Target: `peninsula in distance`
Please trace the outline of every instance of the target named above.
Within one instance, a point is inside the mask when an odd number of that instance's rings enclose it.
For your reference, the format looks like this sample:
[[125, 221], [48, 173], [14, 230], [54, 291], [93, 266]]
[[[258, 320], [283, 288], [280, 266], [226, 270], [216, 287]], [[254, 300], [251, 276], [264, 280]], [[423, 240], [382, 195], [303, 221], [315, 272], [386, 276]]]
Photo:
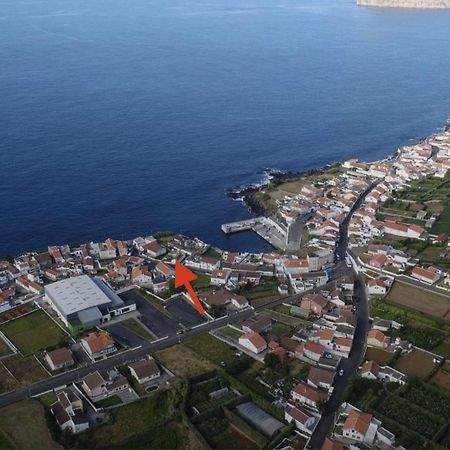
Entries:
[[409, 8], [432, 9], [450, 9], [450, 0], [357, 0], [357, 4], [360, 6], [370, 6], [386, 8]]
[[3, 171], [0, 180], [0, 449], [361, 450], [446, 449], [450, 447], [450, 105], [448, 44], [450, 40], [450, 8], [437, 0], [375, 0], [367, 7], [352, 0], [132, 0], [29, 0], [3, 3], [0, 13], [0, 60], [6, 62], [0, 73], [0, 151]]

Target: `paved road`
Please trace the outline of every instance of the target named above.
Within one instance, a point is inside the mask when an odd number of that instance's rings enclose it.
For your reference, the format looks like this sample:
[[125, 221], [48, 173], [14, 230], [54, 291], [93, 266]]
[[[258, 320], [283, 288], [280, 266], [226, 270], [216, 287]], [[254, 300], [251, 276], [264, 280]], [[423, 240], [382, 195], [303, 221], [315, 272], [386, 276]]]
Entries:
[[368, 193], [374, 188], [377, 183], [373, 183], [358, 199], [342, 224], [340, 230], [340, 238], [337, 244], [336, 253], [336, 257], [340, 262], [334, 272], [338, 270], [344, 273], [348, 273], [355, 281], [354, 297], [357, 301], [356, 316], [357, 320], [352, 348], [348, 358], [342, 358], [340, 365], [337, 369], [337, 374], [341, 369], [345, 370], [342, 376], [336, 375], [333, 384], [334, 389], [332, 394], [325, 406], [322, 416], [309, 441], [309, 448], [316, 449], [320, 449], [326, 436], [330, 434], [334, 426], [338, 409], [342, 401], [342, 398], [350, 378], [356, 373], [363, 356], [369, 324], [368, 297], [363, 280], [356, 273], [353, 269], [347, 268], [343, 261], [345, 258], [348, 248], [348, 228], [349, 222], [353, 214], [361, 205]]

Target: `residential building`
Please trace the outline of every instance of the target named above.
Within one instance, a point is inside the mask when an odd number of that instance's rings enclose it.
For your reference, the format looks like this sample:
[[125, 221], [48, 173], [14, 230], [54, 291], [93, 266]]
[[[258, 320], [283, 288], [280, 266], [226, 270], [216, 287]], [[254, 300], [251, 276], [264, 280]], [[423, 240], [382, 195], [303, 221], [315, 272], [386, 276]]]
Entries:
[[161, 372], [155, 360], [150, 357], [148, 357], [131, 364], [128, 366], [130, 370], [131, 374], [140, 384], [144, 384], [161, 376]]
[[74, 360], [71, 351], [67, 348], [63, 347], [46, 353], [45, 358], [44, 358], [46, 362], [52, 371], [58, 370], [70, 367], [74, 365]]
[[91, 333], [81, 339], [81, 345], [92, 359], [96, 359], [101, 357], [105, 357], [110, 354], [115, 352], [118, 349], [116, 349], [114, 341], [107, 331], [101, 330], [103, 331], [99, 331]]
[[110, 371], [96, 371], [85, 376], [82, 380], [82, 385], [83, 389], [91, 401], [96, 402], [113, 395], [115, 395], [131, 389], [126, 378], [118, 373], [115, 369]]
[[264, 339], [261, 335], [255, 332], [248, 332], [239, 337], [239, 344], [244, 347], [256, 354], [260, 353], [266, 349], [267, 347], [266, 341]]

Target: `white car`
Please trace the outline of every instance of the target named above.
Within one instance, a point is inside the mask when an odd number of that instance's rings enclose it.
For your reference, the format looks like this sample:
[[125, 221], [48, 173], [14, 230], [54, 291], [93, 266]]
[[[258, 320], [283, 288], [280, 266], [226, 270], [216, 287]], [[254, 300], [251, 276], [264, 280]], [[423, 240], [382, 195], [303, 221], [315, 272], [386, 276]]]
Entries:
[[344, 374], [344, 370], [342, 369], [340, 369], [338, 373], [339, 373], [340, 377], [341, 376]]

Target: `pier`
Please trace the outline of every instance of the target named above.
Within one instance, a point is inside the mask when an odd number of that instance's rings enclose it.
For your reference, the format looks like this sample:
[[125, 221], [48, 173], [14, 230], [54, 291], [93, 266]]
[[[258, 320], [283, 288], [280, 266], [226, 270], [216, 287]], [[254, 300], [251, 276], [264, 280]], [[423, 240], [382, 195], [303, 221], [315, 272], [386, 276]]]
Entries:
[[263, 222], [264, 217], [257, 217], [255, 218], [245, 220], [222, 224], [221, 228], [224, 233], [227, 234], [244, 231], [253, 230], [253, 227]]
[[300, 233], [295, 233], [296, 239], [292, 239], [293, 234], [291, 230], [292, 226], [287, 226], [278, 222], [275, 218], [262, 216], [250, 219], [222, 224], [221, 227], [222, 231], [227, 234], [252, 230], [269, 243], [275, 248], [280, 249], [299, 249], [301, 242], [301, 236], [296, 236]]

